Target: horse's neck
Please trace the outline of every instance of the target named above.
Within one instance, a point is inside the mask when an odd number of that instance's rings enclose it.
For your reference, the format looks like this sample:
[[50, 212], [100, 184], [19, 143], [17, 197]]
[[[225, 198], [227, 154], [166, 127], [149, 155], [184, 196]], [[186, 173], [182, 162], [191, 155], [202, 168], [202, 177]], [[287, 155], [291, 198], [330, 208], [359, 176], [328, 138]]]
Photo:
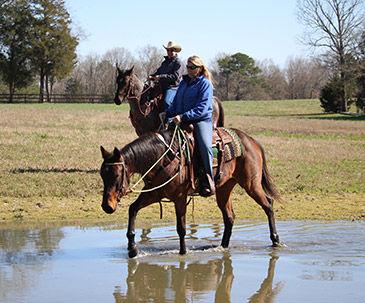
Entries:
[[133, 95], [138, 96], [140, 96], [142, 94], [144, 85], [142, 81], [135, 75], [133, 73], [133, 80], [134, 88], [132, 92], [133, 92]]
[[143, 91], [144, 84], [143, 83], [137, 76], [133, 74], [133, 87], [130, 96], [133, 98], [129, 98], [128, 101], [130, 105], [130, 107], [132, 111], [138, 109], [138, 99], [140, 98]]
[[[160, 139], [153, 133], [149, 134], [151, 135], [141, 138], [139, 138], [129, 144], [123, 148], [121, 152], [125, 162], [129, 175], [136, 174], [142, 175], [145, 174], [147, 170], [154, 166], [163, 153], [166, 151], [166, 147]], [[163, 164], [162, 163], [158, 163], [156, 168]]]

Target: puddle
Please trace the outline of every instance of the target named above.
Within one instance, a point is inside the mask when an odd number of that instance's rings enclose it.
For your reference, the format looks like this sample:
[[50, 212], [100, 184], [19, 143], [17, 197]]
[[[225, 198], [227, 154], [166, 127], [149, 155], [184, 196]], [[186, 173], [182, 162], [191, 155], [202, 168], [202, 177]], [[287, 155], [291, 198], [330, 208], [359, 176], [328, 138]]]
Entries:
[[178, 255], [179, 243], [174, 224], [155, 224], [139, 230], [137, 221], [136, 238], [140, 251], [138, 258], [128, 259], [125, 225], [90, 227], [73, 226], [41, 229], [0, 229], [0, 302], [188, 302], [364, 302], [365, 298], [365, 222], [277, 222], [278, 231], [287, 248], [271, 249], [267, 222], [235, 222], [229, 250], [219, 247], [223, 231], [223, 224], [187, 224], [187, 256]]

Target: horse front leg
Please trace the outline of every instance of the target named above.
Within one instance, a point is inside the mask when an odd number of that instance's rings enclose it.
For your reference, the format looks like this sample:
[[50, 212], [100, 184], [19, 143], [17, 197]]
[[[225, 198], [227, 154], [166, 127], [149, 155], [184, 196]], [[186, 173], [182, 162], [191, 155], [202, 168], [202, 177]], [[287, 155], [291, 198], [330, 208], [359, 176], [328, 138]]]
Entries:
[[128, 245], [128, 254], [130, 258], [134, 258], [138, 253], [138, 249], [136, 244], [135, 241], [135, 223], [137, 214], [139, 210], [151, 204], [159, 201], [158, 196], [154, 195], [151, 193], [148, 195], [144, 193], [142, 193], [137, 199], [135, 202], [130, 205], [129, 210], [129, 217], [127, 233]]
[[129, 218], [127, 234], [128, 244], [128, 254], [130, 258], [134, 257], [138, 254], [138, 250], [137, 246], [135, 242], [135, 222], [138, 210], [137, 209], [137, 205], [135, 205], [135, 201], [129, 208]]

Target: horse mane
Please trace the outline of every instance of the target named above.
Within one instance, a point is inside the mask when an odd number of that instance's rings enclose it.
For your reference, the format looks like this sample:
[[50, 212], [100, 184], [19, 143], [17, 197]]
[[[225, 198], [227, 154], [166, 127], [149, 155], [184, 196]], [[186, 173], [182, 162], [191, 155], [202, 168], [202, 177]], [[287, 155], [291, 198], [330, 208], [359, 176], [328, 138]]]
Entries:
[[[141, 174], [146, 172], [159, 158], [167, 148], [165, 144], [160, 140], [156, 134], [151, 132], [152, 133], [147, 133], [138, 138], [121, 149], [121, 153], [124, 159], [126, 166], [129, 167], [130, 172], [132, 173], [136, 172]], [[159, 132], [164, 138], [166, 143], [170, 144], [173, 132], [172, 130], [167, 130]]]

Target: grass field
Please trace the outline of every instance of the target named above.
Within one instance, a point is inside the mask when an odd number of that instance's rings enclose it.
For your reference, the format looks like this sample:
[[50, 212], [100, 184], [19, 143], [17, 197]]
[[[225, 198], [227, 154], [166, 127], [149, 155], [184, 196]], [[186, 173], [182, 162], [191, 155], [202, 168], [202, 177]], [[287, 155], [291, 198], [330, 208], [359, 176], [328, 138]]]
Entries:
[[[21, 222], [59, 220], [117, 220], [125, 222], [129, 205], [136, 197], [136, 193], [122, 199], [118, 212], [112, 215], [105, 215], [100, 207], [103, 185], [98, 171], [102, 162], [100, 144], [110, 151], [115, 146], [120, 148], [137, 137], [128, 118], [128, 105], [66, 104], [0, 104], [0, 222]], [[280, 220], [306, 220], [310, 219], [331, 220], [365, 220], [365, 117], [323, 114], [318, 100], [300, 100], [296, 101], [224, 102], [226, 126], [241, 129], [258, 140], [265, 149], [269, 168], [284, 202], [274, 204], [276, 217]], [[265, 214], [243, 190], [236, 186], [232, 197], [237, 219], [265, 219]], [[197, 197], [189, 207], [189, 219], [222, 219], [213, 198], [204, 199]], [[158, 220], [160, 207], [156, 204], [140, 211], [139, 218]], [[165, 203], [163, 213], [164, 220], [175, 220], [172, 203]]]

